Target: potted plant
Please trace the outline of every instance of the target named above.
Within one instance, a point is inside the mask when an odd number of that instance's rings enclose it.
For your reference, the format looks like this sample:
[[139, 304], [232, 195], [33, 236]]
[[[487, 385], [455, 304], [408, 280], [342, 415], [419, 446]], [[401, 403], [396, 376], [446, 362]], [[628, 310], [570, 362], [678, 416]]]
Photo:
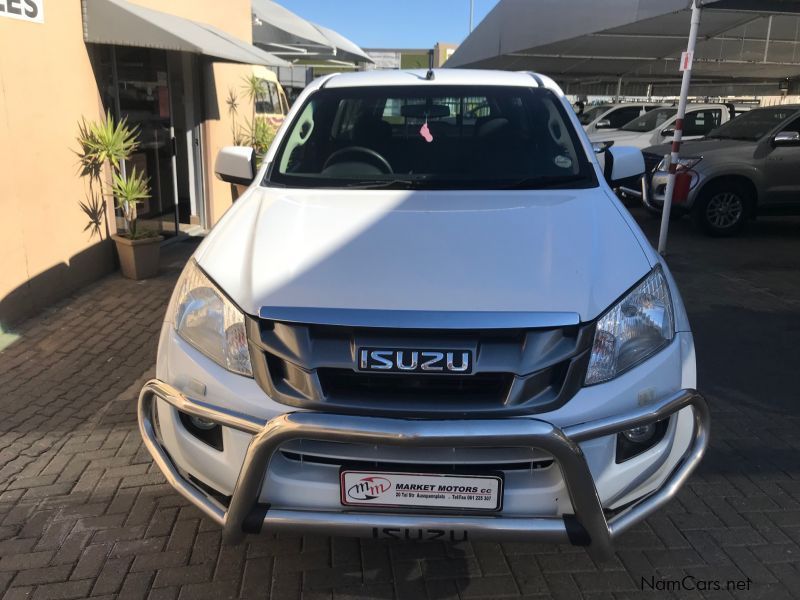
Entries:
[[[132, 279], [143, 279], [154, 276], [158, 273], [161, 236], [155, 232], [137, 228], [137, 205], [147, 199], [150, 194], [148, 179], [134, 167], [127, 177], [123, 169], [124, 163], [139, 146], [136, 129], [128, 126], [125, 117], [117, 123], [108, 113], [103, 120], [88, 123], [84, 120], [80, 123], [78, 141], [81, 149], [77, 151], [81, 166], [81, 175], [89, 177], [91, 191], [97, 185], [100, 189], [100, 198], [113, 197], [122, 213], [126, 231], [111, 236], [115, 242], [123, 275]], [[111, 183], [105, 184], [101, 172], [107, 163], [111, 169]], [[105, 201], [103, 200], [101, 210], [95, 208], [92, 227], [97, 227], [98, 215], [104, 213]]]
[[148, 180], [134, 167], [126, 178], [118, 172], [113, 172], [112, 193], [123, 215], [126, 227], [126, 233], [112, 235], [116, 245], [122, 272], [125, 277], [136, 280], [149, 278], [158, 274], [160, 254], [160, 243], [163, 237], [149, 230], [140, 230], [137, 226], [137, 205], [150, 197]]

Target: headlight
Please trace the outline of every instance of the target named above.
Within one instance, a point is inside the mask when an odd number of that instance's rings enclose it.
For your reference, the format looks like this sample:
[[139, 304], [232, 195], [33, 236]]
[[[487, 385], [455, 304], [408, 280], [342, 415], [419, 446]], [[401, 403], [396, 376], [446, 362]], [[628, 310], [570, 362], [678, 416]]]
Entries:
[[623, 299], [610, 309], [598, 320], [585, 383], [589, 385], [609, 380], [638, 364], [667, 345], [674, 338], [674, 318], [670, 294], [666, 280], [660, 268], [658, 267]]
[[252, 369], [248, 346], [243, 313], [224, 296], [192, 260], [188, 264], [182, 274], [175, 291], [173, 323], [178, 335], [206, 356], [228, 370], [243, 375], [252, 377]]
[[[693, 169], [702, 159], [702, 157], [692, 157], [688, 158], [678, 158], [677, 171]], [[658, 171], [668, 171], [670, 159], [669, 156], [665, 156], [658, 165], [656, 169]]]

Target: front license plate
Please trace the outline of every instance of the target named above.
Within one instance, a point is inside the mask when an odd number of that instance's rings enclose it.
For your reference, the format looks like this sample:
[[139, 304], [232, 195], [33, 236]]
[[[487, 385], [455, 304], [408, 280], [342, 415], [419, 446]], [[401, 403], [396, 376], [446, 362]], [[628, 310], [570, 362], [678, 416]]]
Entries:
[[457, 475], [355, 471], [344, 470], [340, 476], [341, 501], [343, 505], [375, 506], [386, 507], [405, 507], [494, 511], [499, 510], [502, 505], [502, 479], [497, 476], [475, 476]]

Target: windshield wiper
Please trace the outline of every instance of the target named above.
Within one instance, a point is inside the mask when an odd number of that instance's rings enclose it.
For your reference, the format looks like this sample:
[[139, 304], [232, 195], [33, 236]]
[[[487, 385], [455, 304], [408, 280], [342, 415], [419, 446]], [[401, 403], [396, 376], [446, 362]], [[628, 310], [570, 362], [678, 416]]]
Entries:
[[498, 186], [504, 189], [541, 189], [556, 188], [564, 185], [581, 181], [585, 182], [588, 178], [583, 175], [571, 175], [569, 176], [558, 176], [538, 177], [526, 178], [514, 181], [506, 185]]
[[402, 179], [395, 179], [393, 180], [371, 180], [359, 181], [343, 185], [342, 187], [356, 189], [384, 189], [388, 188], [405, 189], [413, 189], [416, 185], [417, 181]]

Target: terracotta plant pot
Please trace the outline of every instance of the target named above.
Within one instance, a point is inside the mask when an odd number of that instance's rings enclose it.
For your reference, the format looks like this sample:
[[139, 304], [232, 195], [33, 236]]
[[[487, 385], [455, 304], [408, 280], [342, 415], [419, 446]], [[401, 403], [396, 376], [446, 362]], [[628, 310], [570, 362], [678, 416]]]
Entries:
[[130, 279], [139, 280], [157, 276], [159, 269], [160, 243], [165, 238], [157, 236], [133, 240], [126, 237], [115, 234], [111, 236], [115, 242], [120, 261], [120, 265], [123, 276]]

